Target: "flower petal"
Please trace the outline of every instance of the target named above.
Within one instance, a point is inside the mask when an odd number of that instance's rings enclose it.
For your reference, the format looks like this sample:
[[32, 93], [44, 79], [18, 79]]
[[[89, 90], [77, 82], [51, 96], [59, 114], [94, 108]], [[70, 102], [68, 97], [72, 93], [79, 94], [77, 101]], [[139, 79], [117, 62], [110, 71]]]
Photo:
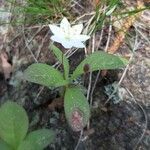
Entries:
[[61, 44], [65, 47], [64, 48], [68, 49], [73, 47], [72, 43], [73, 44], [71, 41], [64, 40]]
[[66, 48], [70, 48], [74, 47], [79, 48], [84, 48], [85, 46], [83, 42], [84, 42], [90, 38], [90, 36], [81, 34], [83, 28], [83, 24], [74, 25], [72, 28], [70, 24], [67, 19], [67, 18], [64, 17], [61, 22], [59, 27], [55, 25], [51, 25], [51, 23], [49, 26], [51, 30], [54, 35], [50, 38], [54, 41], [60, 43]]
[[67, 40], [63, 42], [63, 45], [66, 49], [66, 47], [71, 48], [71, 47], [80, 48], [85, 48], [85, 45], [80, 41], [75, 40], [71, 40], [69, 41]]
[[51, 40], [56, 41], [54, 42], [62, 43], [63, 39], [61, 37], [54, 35], [52, 37], [51, 35]]
[[65, 48], [69, 48], [73, 47], [73, 45], [72, 41], [69, 41], [62, 37], [57, 36], [53, 35], [52, 37], [51, 35], [51, 40], [55, 41], [56, 42], [61, 43], [64, 47]]
[[51, 25], [50, 23], [49, 27], [53, 34], [58, 36], [62, 35], [62, 37], [64, 33], [63, 32], [60, 27], [55, 26], [57, 25]]
[[72, 43], [73, 47], [80, 48], [85, 48], [85, 45], [81, 42], [77, 41], [73, 41]]
[[83, 29], [83, 24], [80, 24], [72, 26], [72, 30], [73, 34], [77, 35], [81, 33]]
[[74, 35], [73, 37], [72, 35], [72, 40], [83, 41], [85, 41], [89, 39], [91, 37], [87, 35]]
[[69, 22], [66, 17], [64, 17], [61, 22], [60, 24], [60, 28], [65, 32], [68, 32], [66, 31], [70, 30], [71, 26]]

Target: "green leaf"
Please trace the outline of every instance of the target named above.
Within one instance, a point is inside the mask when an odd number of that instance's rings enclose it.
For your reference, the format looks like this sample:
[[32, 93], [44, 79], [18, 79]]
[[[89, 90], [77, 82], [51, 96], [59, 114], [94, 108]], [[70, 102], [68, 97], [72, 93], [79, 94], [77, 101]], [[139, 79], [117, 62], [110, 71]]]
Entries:
[[51, 45], [51, 48], [53, 52], [61, 64], [63, 64], [63, 66], [65, 74], [65, 79], [68, 79], [69, 73], [69, 63], [67, 58], [62, 52], [60, 49], [53, 45]]
[[38, 63], [30, 65], [25, 71], [24, 74], [25, 79], [31, 82], [46, 86], [51, 87], [49, 86], [59, 87], [57, 86], [62, 86], [67, 84], [67, 83], [66, 79], [65, 81], [62, 74], [57, 70], [51, 66], [50, 66], [46, 64]]
[[0, 150], [12, 150], [9, 146], [8, 144], [7, 146], [7, 143], [1, 140], [0, 141]]
[[89, 120], [90, 114], [90, 110], [89, 105], [87, 100], [83, 94], [80, 90], [79, 88], [75, 87], [69, 87], [71, 88], [67, 88], [65, 94], [64, 107], [65, 111], [65, 115], [68, 122], [71, 127], [74, 131], [79, 131], [83, 129], [87, 124]]
[[31, 142], [27, 141], [25, 141], [21, 142], [21, 143], [17, 149], [18, 150], [37, 150], [35, 148], [35, 144], [34, 146]]
[[90, 55], [81, 62], [78, 66], [73, 73], [73, 76], [72, 74], [71, 79], [74, 79], [80, 75], [84, 73], [84, 67], [85, 65], [89, 65], [89, 71], [87, 72], [92, 71], [108, 69], [115, 69], [124, 67], [128, 62], [127, 60], [121, 57], [116, 56], [111, 54], [105, 53], [107, 52], [97, 51], [99, 52], [94, 52], [94, 53]]
[[27, 137], [26, 137], [24, 142], [19, 146], [18, 150], [27, 150], [22, 148], [26, 147], [23, 145], [27, 145], [30, 149], [31, 150], [42, 150], [46, 147], [53, 141], [55, 136], [54, 137], [54, 132], [48, 129], [39, 129], [41, 130], [34, 131], [28, 134]]
[[16, 149], [20, 142], [25, 138], [28, 128], [28, 119], [27, 115], [25, 111], [22, 107], [17, 104], [13, 102], [7, 102], [1, 106], [0, 111], [0, 136], [4, 141], [10, 145], [15, 149]]

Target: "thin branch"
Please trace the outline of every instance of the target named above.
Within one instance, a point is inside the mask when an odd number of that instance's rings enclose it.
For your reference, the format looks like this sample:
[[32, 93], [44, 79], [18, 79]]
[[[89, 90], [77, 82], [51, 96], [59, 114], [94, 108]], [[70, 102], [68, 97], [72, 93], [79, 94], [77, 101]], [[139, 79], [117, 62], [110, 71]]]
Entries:
[[100, 47], [103, 36], [104, 32], [105, 21], [104, 19], [104, 22], [103, 22], [101, 31], [99, 40], [98, 41], [98, 45], [96, 49], [97, 52], [99, 48]]
[[109, 97], [104, 104], [104, 106], [105, 106], [117, 91], [117, 90], [121, 84], [129, 68], [129, 66], [132, 61], [134, 54], [134, 52], [137, 48], [138, 50], [138, 47], [140, 43], [139, 41], [138, 43], [138, 36], [136, 33], [136, 36], [133, 48], [133, 52], [129, 60], [129, 62], [124, 71], [116, 87], [113, 92]]
[[113, 92], [109, 97], [104, 104], [104, 106], [110, 101], [113, 96], [117, 91], [117, 90], [122, 82], [129, 68], [129, 66], [133, 58], [133, 54], [132, 54], [129, 60], [129, 63], [126, 67], [117, 85]]
[[78, 140], [77, 144], [74, 150], [78, 150], [79, 145], [82, 140], [83, 130], [80, 131], [80, 136]]
[[[101, 71], [99, 70], [96, 77], [95, 81], [93, 85], [93, 87], [91, 91], [90, 98], [90, 105], [92, 105], [93, 98], [93, 94], [97, 83], [99, 78], [100, 74]], [[105, 19], [104, 22], [103, 22], [100, 36], [98, 43], [98, 48], [97, 46], [96, 51], [98, 51], [98, 49], [101, 44], [101, 42], [103, 37], [104, 31]], [[104, 13], [106, 11], [106, 7], [104, 7]]]
[[36, 58], [37, 60], [39, 56], [42, 48], [46, 39], [49, 34], [49, 32], [47, 32], [43, 39], [42, 40], [42, 41], [37, 51], [37, 55]]
[[43, 86], [39, 88], [41, 89], [40, 90], [37, 94], [36, 99], [35, 97], [34, 102], [36, 102], [43, 91], [45, 87]]
[[146, 112], [142, 106], [142, 105], [139, 104], [136, 100], [133, 95], [129, 90], [129, 89], [126, 88], [126, 89], [128, 93], [136, 104], [139, 106], [143, 113], [145, 118], [145, 128], [144, 126], [143, 132], [141, 136], [136, 144], [133, 149], [133, 150], [137, 150], [138, 147], [140, 143], [144, 137], [145, 134], [148, 126], [148, 117], [146, 113]]
[[[26, 45], [23, 49], [23, 52], [27, 47], [28, 44], [29, 45], [31, 43], [36, 36], [43, 28], [44, 27], [42, 27], [38, 29], [37, 32], [33, 35], [31, 39], [27, 41], [27, 45]], [[23, 27], [23, 35], [25, 35], [24, 32], [25, 27]]]
[[[111, 35], [112, 29], [112, 24], [110, 24], [109, 27], [108, 36], [106, 45], [104, 51], [107, 52], [110, 42]], [[112, 15], [110, 18], [110, 22], [112, 22]]]
[[24, 47], [27, 48], [33, 58], [36, 63], [38, 63], [38, 61], [35, 57], [32, 51], [29, 46], [29, 42], [27, 42], [24, 31], [23, 29], [23, 36], [25, 43], [26, 46]]
[[[87, 95], [87, 100], [89, 100], [91, 88], [92, 80], [92, 72], [90, 70], [89, 81]], [[92, 54], [94, 52], [95, 46], [95, 34], [93, 35], [92, 44]], [[90, 107], [92, 105], [92, 101], [90, 99]]]

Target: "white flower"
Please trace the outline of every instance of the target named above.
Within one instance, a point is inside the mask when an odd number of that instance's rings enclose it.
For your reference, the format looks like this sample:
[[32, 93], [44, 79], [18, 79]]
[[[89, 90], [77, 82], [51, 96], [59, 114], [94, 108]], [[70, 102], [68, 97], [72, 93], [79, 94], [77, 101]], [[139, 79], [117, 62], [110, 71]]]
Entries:
[[90, 36], [81, 34], [81, 32], [83, 28], [83, 24], [81, 24], [75, 25], [71, 27], [70, 23], [68, 22], [67, 18], [63, 18], [63, 19], [60, 24], [60, 27], [59, 27], [55, 25], [50, 24], [49, 26], [51, 30], [54, 35], [51, 38], [52, 40], [62, 44], [65, 48], [70, 48], [74, 47], [79, 48], [83, 48], [86, 46], [82, 43], [84, 42], [90, 38]]

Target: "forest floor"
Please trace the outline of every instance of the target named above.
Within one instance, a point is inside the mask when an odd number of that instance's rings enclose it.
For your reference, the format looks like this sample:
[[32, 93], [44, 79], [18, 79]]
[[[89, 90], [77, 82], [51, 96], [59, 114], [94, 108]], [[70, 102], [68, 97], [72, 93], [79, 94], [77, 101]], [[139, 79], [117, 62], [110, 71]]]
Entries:
[[[150, 38], [150, 10], [145, 10], [131, 26], [128, 31], [130, 39], [125, 38], [115, 53], [131, 58], [128, 66], [120, 70], [108, 70], [106, 74], [100, 73], [97, 79], [98, 72], [94, 72], [92, 75], [92, 88], [96, 80], [96, 85], [94, 91], [91, 95], [92, 99], [92, 106], [90, 124], [90, 130], [85, 130], [79, 145], [78, 150], [132, 150], [136, 149], [143, 150], [149, 150], [150, 146]], [[9, 100], [16, 102], [24, 107], [28, 114], [30, 122], [30, 130], [47, 127], [53, 129], [56, 133], [56, 137], [55, 142], [47, 147], [47, 150], [74, 150], [79, 139], [80, 133], [73, 132], [69, 127], [65, 119], [63, 107], [54, 108], [53, 105], [54, 100], [59, 100], [58, 88], [51, 89], [25, 81], [23, 78], [23, 72], [28, 66], [36, 61], [54, 65], [56, 61], [49, 49], [49, 45], [53, 42], [50, 39], [51, 33], [48, 26], [43, 24], [25, 25], [12, 25], [9, 23], [0, 25], [0, 105]], [[99, 50], [100, 49], [108, 49], [106, 47], [107, 43], [109, 37], [110, 39], [109, 45], [111, 45], [116, 34], [117, 34], [115, 27], [107, 23], [91, 35], [91, 39], [87, 44], [87, 49], [90, 54], [92, 48]], [[93, 17], [94, 2], [90, 1], [82, 1], [78, 0], [73, 2], [70, 11], [78, 18], [76, 22], [84, 22], [88, 26], [87, 22]], [[71, 72], [81, 61], [85, 56], [83, 49], [73, 49], [69, 59], [71, 67]], [[10, 21], [11, 12], [4, 13], [2, 12], [0, 16], [0, 20]], [[10, 8], [10, 4], [3, 0], [0, 3], [1, 9]], [[85, 88], [87, 88], [89, 83], [89, 79], [87, 75], [84, 79]], [[78, 82], [83, 85], [83, 78], [80, 78]], [[55, 23], [56, 17], [50, 21]], [[135, 50], [131, 52], [130, 46]], [[102, 35], [101, 43], [100, 40], [100, 35]], [[127, 4], [128, 5], [134, 6], [134, 4]], [[144, 4], [148, 6], [148, 2]], [[60, 47], [62, 45], [56, 44]]]

